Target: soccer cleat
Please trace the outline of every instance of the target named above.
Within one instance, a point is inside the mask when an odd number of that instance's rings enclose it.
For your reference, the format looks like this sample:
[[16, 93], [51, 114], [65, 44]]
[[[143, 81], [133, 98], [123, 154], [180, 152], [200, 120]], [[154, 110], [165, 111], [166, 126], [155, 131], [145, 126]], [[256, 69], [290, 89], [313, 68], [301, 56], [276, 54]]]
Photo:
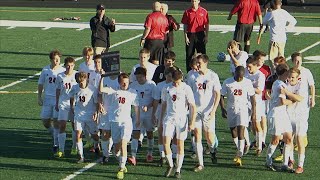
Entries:
[[191, 156], [190, 155], [191, 159], [196, 159], [197, 157], [196, 153], [194, 151]]
[[165, 173], [165, 177], [170, 177], [174, 169], [174, 167], [168, 167]]
[[54, 154], [56, 154], [58, 152], [59, 148], [58, 146], [53, 146], [53, 148], [52, 149]]
[[204, 168], [204, 166], [197, 164], [194, 169], [194, 172], [199, 172], [203, 170]]
[[283, 154], [280, 155], [275, 158], [274, 159], [275, 162], [282, 162], [283, 160]]
[[64, 157], [64, 153], [60, 151], [58, 151], [55, 155], [55, 157], [59, 158], [63, 158]]
[[101, 163], [102, 164], [104, 165], [108, 163], [109, 159], [109, 157], [103, 156]]
[[161, 157], [159, 161], [159, 167], [162, 167], [165, 163], [166, 165], [167, 160], [166, 162], [166, 158], [162, 157]]
[[237, 160], [235, 161], [235, 165], [241, 167], [242, 165], [242, 161], [240, 157], [237, 157]]
[[275, 167], [271, 164], [269, 165], [267, 164], [265, 165], [268, 170], [276, 172], [277, 171]]
[[298, 144], [294, 145], [294, 150], [297, 151], [298, 151], [298, 145], [296, 145]]
[[255, 150], [257, 148], [256, 141], [255, 141], [250, 144], [250, 148], [251, 150]]
[[84, 158], [80, 158], [77, 162], [79, 164], [84, 163]]
[[207, 145], [205, 150], [204, 153], [204, 154], [209, 155], [210, 153], [210, 149], [208, 145]]
[[289, 160], [288, 165], [288, 166], [290, 169], [294, 169], [294, 161], [293, 160]]
[[153, 162], [153, 156], [151, 155], [147, 155], [146, 160], [146, 162], [150, 163]]
[[117, 174], [117, 179], [124, 179], [124, 169], [120, 169]]
[[236, 162], [238, 158], [238, 156], [235, 156], [233, 159], [234, 162]]
[[294, 173], [295, 171], [296, 170], [292, 169], [286, 165], [282, 165], [281, 167], [281, 171], [285, 172]]
[[302, 171], [304, 171], [302, 167], [299, 166], [295, 171], [296, 174], [300, 174], [304, 172]]
[[176, 179], [181, 179], [181, 173], [180, 172], [176, 172], [175, 175], [174, 175]]
[[265, 142], [262, 142], [262, 152], [266, 147], [266, 146]]
[[217, 164], [217, 158], [216, 151], [212, 152], [214, 153], [210, 153], [211, 155], [211, 159], [213, 164]]
[[248, 154], [249, 150], [250, 150], [250, 146], [249, 145], [245, 145], [244, 149], [244, 153], [245, 155]]
[[259, 157], [261, 156], [262, 150], [257, 149], [256, 152], [256, 156]]
[[136, 162], [137, 164], [136, 159], [135, 157], [131, 157], [129, 158], [128, 159], [128, 163], [134, 166], [136, 166]]
[[77, 155], [77, 153], [78, 153], [76, 148], [72, 148], [71, 151], [71, 153], [69, 154], [73, 155]]

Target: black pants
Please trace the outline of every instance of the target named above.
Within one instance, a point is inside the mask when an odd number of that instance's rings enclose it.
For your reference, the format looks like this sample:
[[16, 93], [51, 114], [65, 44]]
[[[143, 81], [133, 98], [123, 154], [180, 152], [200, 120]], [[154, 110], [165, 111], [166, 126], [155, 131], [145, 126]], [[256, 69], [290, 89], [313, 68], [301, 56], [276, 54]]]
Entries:
[[159, 61], [159, 64], [163, 64], [164, 48], [164, 41], [162, 40], [154, 40], [146, 39], [144, 46], [144, 48], [148, 49], [150, 52], [150, 57], [149, 61], [152, 62], [155, 60]]
[[205, 35], [204, 31], [200, 31], [202, 32], [192, 33], [187, 33], [188, 39], [189, 37], [190, 44], [188, 45], [186, 45], [186, 67], [187, 71], [190, 71], [191, 69], [190, 64], [192, 57], [195, 53], [195, 49], [198, 53], [206, 54], [206, 46], [204, 42]]

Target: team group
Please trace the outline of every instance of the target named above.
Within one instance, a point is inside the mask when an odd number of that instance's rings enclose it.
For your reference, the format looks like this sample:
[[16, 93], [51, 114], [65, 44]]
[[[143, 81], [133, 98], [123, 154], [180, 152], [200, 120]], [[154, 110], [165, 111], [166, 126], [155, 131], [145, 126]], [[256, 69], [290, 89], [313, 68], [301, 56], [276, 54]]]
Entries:
[[[82, 52], [85, 62], [80, 64], [78, 71], [74, 71], [75, 59], [68, 56], [64, 61], [64, 67], [60, 66], [60, 53], [57, 49], [49, 53], [51, 64], [43, 68], [38, 83], [38, 102], [42, 107], [41, 116], [44, 125], [53, 136], [55, 156], [62, 158], [65, 154], [66, 124], [68, 120], [72, 120], [72, 134], [73, 144], [71, 153], [80, 155], [79, 164], [84, 162], [82, 134], [88, 139], [87, 143], [93, 142], [93, 150], [98, 153], [102, 150], [102, 163], [107, 163], [113, 146], [113, 152], [119, 161], [118, 179], [122, 179], [127, 171], [126, 162], [136, 165], [139, 141], [146, 133], [147, 143], [146, 162], [153, 162], [154, 132], [157, 127], [160, 158], [159, 165], [169, 164], [164, 176], [169, 177], [175, 172], [175, 178], [181, 178], [181, 169], [184, 157], [184, 142], [188, 135], [188, 131], [192, 132], [192, 145], [197, 164], [193, 171], [198, 172], [204, 170], [202, 136], [204, 134], [213, 164], [217, 162], [217, 138], [215, 132], [215, 114], [220, 103], [223, 117], [227, 118], [233, 140], [237, 150], [234, 161], [237, 166], [242, 166], [242, 156], [247, 153], [251, 143], [248, 130], [251, 126], [257, 156], [261, 154], [265, 142], [267, 131], [272, 137], [267, 150], [266, 165], [268, 169], [276, 171], [271, 158], [280, 141], [284, 143], [282, 170], [303, 173], [303, 168], [310, 107], [315, 106], [315, 89], [313, 77], [310, 71], [302, 66], [302, 53], [293, 53], [291, 57], [294, 67], [289, 68], [284, 57], [286, 35], [285, 31], [286, 23], [280, 15], [292, 16], [281, 8], [281, 1], [275, 0], [273, 8], [262, 21], [261, 12], [257, 14], [262, 23], [270, 25], [270, 36], [269, 57], [272, 61], [271, 67], [264, 64], [266, 56], [264, 52], [257, 50], [249, 58], [250, 38], [253, 21], [250, 25], [241, 23], [241, 9], [245, 7], [242, 0], [236, 4], [229, 18], [238, 11], [238, 22], [233, 40], [228, 43], [227, 50], [231, 57], [230, 66], [231, 77], [225, 80], [221, 86], [218, 74], [208, 68], [209, 58], [205, 53], [205, 45], [208, 40], [208, 16], [206, 10], [199, 6], [199, 0], [192, 0], [192, 7], [185, 11], [182, 21], [185, 31], [187, 76], [183, 76], [182, 71], [174, 65], [176, 54], [163, 45], [164, 39], [147, 39], [157, 36], [158, 32], [154, 32], [152, 17], [154, 13], [159, 14], [158, 1], [154, 5], [154, 10], [147, 18], [141, 44], [144, 48], [139, 51], [140, 63], [134, 66], [130, 74], [122, 73], [117, 76], [103, 76], [102, 61], [100, 53], [106, 51], [110, 45], [109, 34], [102, 34], [106, 43], [97, 42], [101, 28], [110, 28], [103, 25], [104, 13], [99, 21], [101, 11], [105, 10], [103, 5], [97, 5], [97, 18], [90, 21], [92, 32], [92, 44], [94, 48], [86, 47]], [[293, 138], [295, 138], [298, 146], [298, 167], [294, 171]], [[128, 157], [127, 144], [131, 140], [131, 156]], [[241, 39], [245, 41], [244, 52], [239, 44]], [[297, 23], [293, 17], [288, 22], [292, 24]], [[224, 105], [224, 97], [227, 97], [227, 106]], [[114, 29], [115, 22], [112, 18], [111, 25]], [[156, 65], [156, 59], [160, 65]]]

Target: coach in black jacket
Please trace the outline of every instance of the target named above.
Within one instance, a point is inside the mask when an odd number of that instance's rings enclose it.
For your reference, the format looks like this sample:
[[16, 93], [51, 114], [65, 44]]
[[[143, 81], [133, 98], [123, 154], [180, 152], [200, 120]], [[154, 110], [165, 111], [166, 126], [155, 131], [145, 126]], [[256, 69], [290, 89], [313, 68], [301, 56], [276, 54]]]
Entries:
[[175, 19], [172, 15], [167, 14], [168, 10], [168, 5], [164, 3], [161, 3], [161, 10], [162, 14], [163, 14], [167, 17], [169, 25], [169, 31], [166, 35], [164, 42], [165, 48], [165, 53], [172, 50], [172, 47], [174, 47], [174, 39], [173, 30], [175, 31], [179, 30], [180, 26], [180, 25]]
[[109, 31], [114, 32], [115, 30], [115, 20], [109, 18], [105, 16], [105, 6], [102, 4], [98, 4], [96, 10], [97, 8], [97, 11], [96, 16], [92, 17], [90, 21], [90, 27], [92, 32], [91, 39], [91, 43], [95, 54], [100, 54], [104, 52], [107, 52], [110, 46], [110, 42]]

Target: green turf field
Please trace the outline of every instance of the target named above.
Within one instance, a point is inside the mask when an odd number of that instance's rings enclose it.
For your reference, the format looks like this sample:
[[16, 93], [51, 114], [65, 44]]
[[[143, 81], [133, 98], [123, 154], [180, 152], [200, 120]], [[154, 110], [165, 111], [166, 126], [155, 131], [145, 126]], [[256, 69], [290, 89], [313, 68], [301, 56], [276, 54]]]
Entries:
[[[88, 164], [75, 164], [76, 158], [69, 155], [71, 141], [70, 126], [68, 136], [66, 158], [62, 159], [54, 159], [51, 152], [51, 141], [39, 118], [40, 108], [37, 104], [37, 95], [33, 93], [37, 90], [38, 75], [23, 82], [1, 90], [0, 97], [0, 179], [14, 178], [19, 179], [62, 179]], [[66, 56], [79, 57], [84, 46], [90, 46], [90, 29], [79, 31], [72, 29], [52, 28], [45, 30], [38, 28], [17, 28], [9, 29], [0, 26], [0, 88], [11, 83], [37, 74], [45, 65], [49, 64], [48, 53], [53, 49], [59, 49], [63, 54], [62, 61]], [[186, 151], [185, 161], [182, 170], [183, 179], [309, 179], [316, 179], [320, 174], [317, 164], [320, 152], [319, 122], [317, 118], [320, 114], [319, 109], [320, 99], [317, 95], [316, 102], [316, 107], [312, 109], [310, 114], [308, 135], [309, 139], [309, 144], [306, 150], [305, 173], [301, 175], [267, 171], [264, 166], [265, 160], [265, 151], [261, 157], [256, 158], [253, 151], [243, 158], [243, 168], [235, 167], [232, 160], [235, 153], [235, 149], [225, 119], [221, 118], [219, 110], [217, 116], [216, 131], [219, 138], [219, 144], [218, 165], [212, 165], [210, 159], [206, 156], [205, 163], [206, 169], [198, 175], [191, 170], [195, 164], [190, 157], [190, 153]], [[9, 20], [49, 21], [54, 17], [61, 17], [80, 16], [83, 22], [87, 22], [94, 13], [93, 9], [58, 9], [24, 8], [12, 8], [0, 7], [0, 20]], [[210, 60], [210, 68], [217, 72], [220, 78], [221, 82], [229, 76], [229, 62], [217, 62], [215, 58], [218, 52], [226, 52], [226, 43], [232, 39], [233, 31], [222, 34], [218, 32], [210, 32], [207, 50]], [[156, 167], [156, 163], [149, 164], [144, 163], [145, 153], [138, 153], [138, 166], [135, 167], [128, 165], [128, 172], [125, 179], [161, 179], [166, 167]], [[138, 63], [139, 38], [130, 41], [117, 46], [110, 50], [121, 50], [121, 69], [126, 72], [130, 72], [132, 66]], [[295, 51], [300, 51], [319, 41], [319, 34], [299, 34], [289, 33], [286, 49], [286, 56]], [[112, 179], [116, 177], [117, 165], [113, 158], [110, 165], [104, 166], [97, 164], [80, 175], [76, 176], [75, 179]], [[111, 10], [106, 13], [120, 23], [143, 23], [148, 11], [142, 10]], [[177, 31], [175, 35], [175, 45], [174, 50], [177, 55], [176, 64], [184, 70], [185, 66], [184, 60], [185, 58], [184, 43], [182, 31]], [[298, 26], [319, 27], [320, 14], [308, 14], [296, 13]], [[120, 30], [111, 34], [111, 43], [115, 44], [141, 34], [142, 30]], [[236, 17], [230, 22], [226, 21], [227, 12], [210, 12], [211, 25], [231, 25], [235, 23]], [[319, 95], [320, 65], [318, 63], [304, 65], [312, 71], [316, 84], [316, 94]], [[268, 34], [263, 34], [261, 46], [254, 43], [257, 35], [253, 32], [252, 40], [251, 53], [256, 49], [267, 51]], [[319, 56], [320, 49], [318, 45], [303, 52], [305, 57]], [[98, 158], [86, 151], [85, 155], [89, 162], [93, 162]], [[171, 11], [175, 18], [180, 22], [182, 11]], [[185, 149], [189, 149], [189, 141], [187, 141]], [[157, 149], [154, 158], [158, 159]], [[145, 145], [142, 152], [146, 152]], [[76, 65], [83, 61], [79, 60]], [[3, 91], [9, 92], [5, 95]]]

